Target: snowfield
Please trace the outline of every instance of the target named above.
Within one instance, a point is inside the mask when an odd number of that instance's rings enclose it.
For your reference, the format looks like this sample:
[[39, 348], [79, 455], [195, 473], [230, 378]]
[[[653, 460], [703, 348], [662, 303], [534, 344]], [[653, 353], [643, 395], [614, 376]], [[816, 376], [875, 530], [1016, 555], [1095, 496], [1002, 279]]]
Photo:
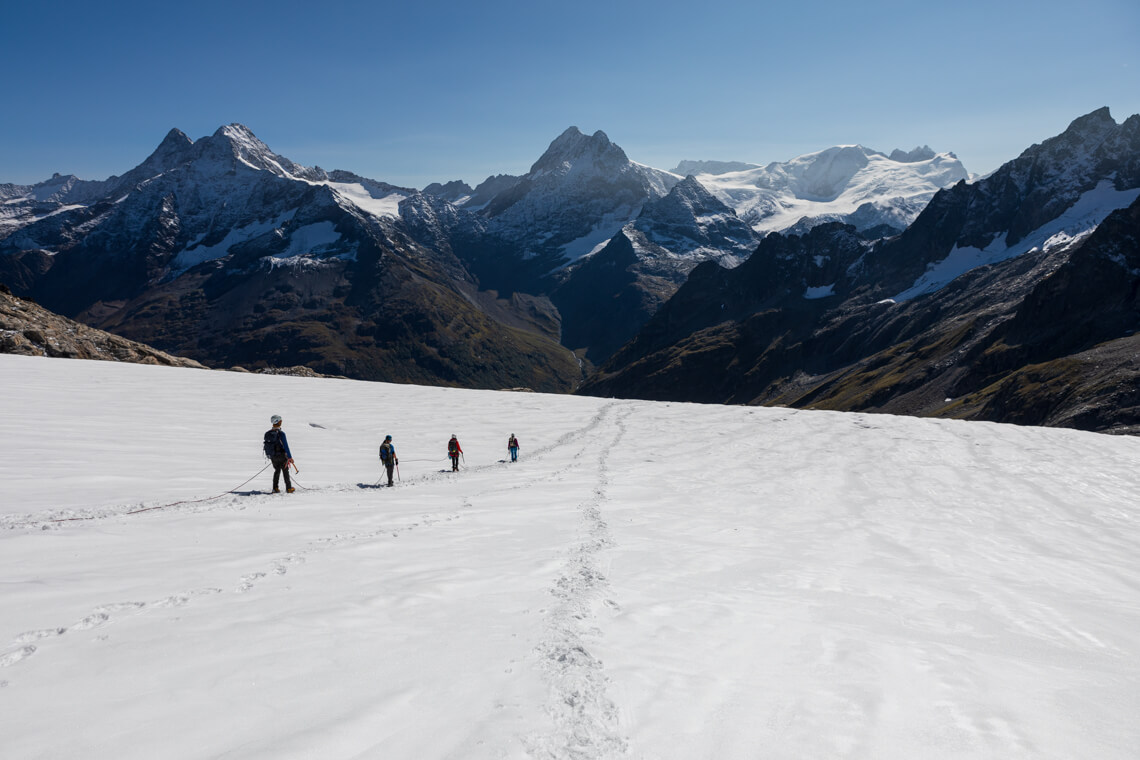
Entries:
[[[899, 417], [471, 391], [0, 355], [0, 756], [7, 758], [479, 759], [484, 758], [867, 758], [1031, 758], [1133, 760], [1140, 754], [1140, 526], [1136, 440], [1069, 431]], [[271, 495], [259, 443], [272, 413], [281, 413], [300, 472], [298, 493]], [[401, 461], [397, 488], [378, 488], [377, 447], [391, 433]], [[456, 432], [466, 452], [462, 471], [448, 472], [444, 444]], [[505, 463], [510, 433], [521, 439], [520, 462]]]
[[699, 173], [696, 178], [758, 233], [785, 231], [804, 218], [825, 218], [844, 221], [864, 230], [885, 223], [905, 229], [937, 192], [970, 177], [965, 167], [952, 153], [933, 154], [925, 160], [899, 161], [860, 145], [841, 145], [802, 155], [787, 162], [718, 174]]

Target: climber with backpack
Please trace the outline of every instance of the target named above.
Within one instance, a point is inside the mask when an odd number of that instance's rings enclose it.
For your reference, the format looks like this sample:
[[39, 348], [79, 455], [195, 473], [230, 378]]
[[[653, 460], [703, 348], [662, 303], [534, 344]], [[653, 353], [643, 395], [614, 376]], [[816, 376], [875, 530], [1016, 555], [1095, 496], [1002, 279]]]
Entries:
[[452, 471], [459, 471], [459, 459], [463, 452], [455, 434], [453, 434], [447, 445], [448, 454], [452, 464]]
[[285, 433], [282, 428], [282, 419], [280, 415], [274, 414], [271, 418], [272, 428], [265, 433], [263, 447], [265, 455], [270, 459], [274, 467], [273, 482], [273, 493], [280, 493], [279, 482], [281, 473], [284, 472], [286, 492], [293, 493], [295, 490], [291, 483], [289, 468], [293, 461]]
[[387, 487], [393, 487], [393, 476], [394, 468], [399, 465], [391, 435], [387, 435], [384, 440], [379, 449], [379, 458], [387, 473]]
[[511, 462], [515, 462], [518, 458], [519, 444], [518, 440], [512, 432], [509, 437], [507, 446], [511, 458]]

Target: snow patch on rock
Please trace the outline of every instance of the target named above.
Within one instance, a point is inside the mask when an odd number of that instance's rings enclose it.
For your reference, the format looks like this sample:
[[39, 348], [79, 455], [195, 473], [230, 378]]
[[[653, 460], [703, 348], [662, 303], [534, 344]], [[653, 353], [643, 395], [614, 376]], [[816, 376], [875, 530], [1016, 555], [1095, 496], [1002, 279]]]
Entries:
[[928, 266], [927, 271], [909, 288], [892, 297], [894, 301], [904, 301], [939, 290], [961, 275], [977, 267], [996, 263], [1013, 258], [1035, 249], [1047, 249], [1060, 245], [1071, 243], [1090, 234], [1114, 210], [1128, 206], [1140, 196], [1140, 188], [1118, 191], [1110, 180], [1102, 180], [1094, 189], [1085, 193], [1065, 212], [1012, 245], [1006, 243], [1006, 234], [999, 232], [985, 248], [955, 246], [945, 258]]

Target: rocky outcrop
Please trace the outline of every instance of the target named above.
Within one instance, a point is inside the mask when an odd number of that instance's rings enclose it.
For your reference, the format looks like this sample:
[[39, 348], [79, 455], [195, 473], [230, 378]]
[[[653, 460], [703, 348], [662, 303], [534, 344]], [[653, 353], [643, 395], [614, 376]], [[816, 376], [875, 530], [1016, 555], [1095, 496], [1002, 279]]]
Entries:
[[143, 344], [92, 328], [54, 313], [31, 301], [14, 296], [6, 286], [0, 285], [0, 353], [50, 357], [114, 361], [205, 369], [204, 365], [194, 360], [172, 355]]

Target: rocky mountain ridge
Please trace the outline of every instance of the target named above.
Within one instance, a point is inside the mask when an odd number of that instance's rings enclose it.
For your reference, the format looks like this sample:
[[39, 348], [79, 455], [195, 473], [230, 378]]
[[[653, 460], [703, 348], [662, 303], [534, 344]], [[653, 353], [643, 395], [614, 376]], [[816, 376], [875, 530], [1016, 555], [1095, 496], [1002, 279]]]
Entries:
[[949, 416], [1040, 424], [1062, 424], [1100, 430], [1130, 430], [1140, 422], [1134, 333], [1140, 326], [1140, 173], [1140, 115], [1118, 125], [1105, 108], [1074, 121], [1064, 133], [1029, 149], [987, 178], [939, 192], [909, 228], [895, 238], [869, 242], [849, 225], [820, 225], [803, 236], [771, 234], [750, 258], [732, 271], [708, 262], [697, 267], [673, 297], [661, 306], [635, 339], [618, 351], [582, 391], [595, 394], [727, 403], [752, 403]]
[[[1102, 298], [1113, 275], [1130, 283], [1129, 217], [1113, 213], [1140, 198], [1136, 116], [1119, 126], [1102, 108], [979, 181], [958, 179], [927, 202], [907, 194], [932, 178], [954, 181], [961, 162], [923, 147], [886, 155], [855, 146], [832, 148], [784, 165], [746, 168], [754, 191], [761, 175], [818, 203], [853, 205], [848, 193], [894, 176], [880, 195], [838, 216], [855, 225], [802, 217], [782, 233], [760, 229], [725, 198], [741, 171], [685, 177], [636, 164], [603, 133], [566, 129], [523, 177], [495, 176], [474, 188], [455, 182], [418, 191], [340, 171], [301, 166], [275, 153], [244, 127], [231, 124], [196, 142], [174, 129], [138, 168], [100, 183], [60, 177], [33, 187], [1, 186], [0, 280], [63, 314], [212, 366], [306, 366], [319, 373], [404, 382], [562, 391], [573, 389], [594, 364], [605, 364], [584, 390], [616, 395], [1069, 421], [1073, 424], [1121, 426], [1098, 412], [1033, 417], [1028, 387], [1063, 360], [1068, 376], [1100, 381], [1076, 356], [1113, 356], [1132, 318], [1127, 294], [1113, 317], [1066, 320], [1039, 302], [1034, 313], [1051, 327], [1010, 333], [997, 326], [1023, 324], [1047, 281], [1066, 302], [1074, 289]], [[1077, 267], [1090, 251], [1111, 251], [1119, 267]], [[917, 214], [902, 232], [882, 221], [882, 213]], [[1051, 278], [1059, 271], [1083, 272], [1093, 285]]]
[[[301, 167], [274, 153], [240, 125], [230, 125], [195, 143], [174, 130], [145, 162], [124, 177], [82, 191], [110, 191], [87, 205], [75, 204], [22, 226], [0, 241], [0, 280], [60, 313], [213, 366], [267, 367], [305, 365], [320, 373], [382, 380], [475, 386], [569, 390], [581, 374], [576, 359], [556, 342], [557, 322], [549, 306], [485, 297], [465, 264], [447, 247], [431, 248], [417, 241], [420, 230], [400, 218], [400, 204], [421, 194], [348, 173]], [[435, 213], [430, 220], [446, 232], [447, 213]]]
[[[500, 178], [506, 189], [492, 201], [475, 203], [466, 185], [432, 186], [430, 195], [451, 198], [461, 209], [475, 211], [478, 219], [466, 225], [483, 233], [482, 242], [466, 247], [464, 258], [485, 286], [501, 292], [540, 292], [549, 296], [563, 318], [561, 342], [594, 363], [601, 363], [633, 336], [699, 263], [710, 260], [731, 268], [749, 257], [771, 226], [742, 218], [742, 212], [757, 217], [757, 194], [767, 193], [767, 200], [798, 233], [831, 219], [854, 223], [869, 239], [896, 234], [910, 222], [938, 188], [968, 176], [953, 154], [936, 155], [926, 146], [888, 156], [861, 148], [835, 148], [764, 168], [736, 162], [683, 162], [677, 168], [708, 172], [696, 178], [651, 170], [633, 162], [600, 131], [589, 137], [573, 127], [564, 132], [523, 178]], [[757, 173], [784, 179], [777, 189], [757, 189]], [[812, 191], [788, 189], [789, 177]]]

